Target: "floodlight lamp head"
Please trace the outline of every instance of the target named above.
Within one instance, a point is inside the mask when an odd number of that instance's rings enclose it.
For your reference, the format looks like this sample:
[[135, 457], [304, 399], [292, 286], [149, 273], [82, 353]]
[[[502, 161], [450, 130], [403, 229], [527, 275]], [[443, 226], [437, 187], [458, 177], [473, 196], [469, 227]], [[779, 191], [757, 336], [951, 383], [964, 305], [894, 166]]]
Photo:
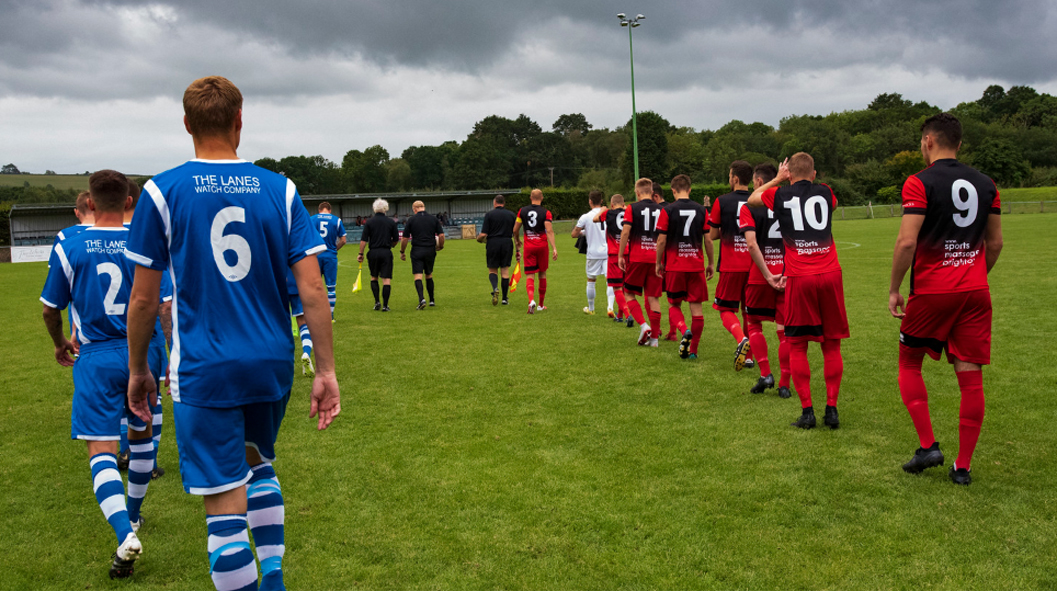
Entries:
[[621, 21], [621, 27], [626, 27], [629, 25], [629, 21], [625, 20]]
[[635, 18], [636, 20], [643, 19], [646, 17], [642, 14], [638, 14]]
[[617, 18], [621, 19], [625, 19], [626, 18], [626, 14], [624, 13], [618, 13]]
[[631, 26], [634, 28], [634, 27], [638, 27], [641, 26], [641, 23], [635, 22], [633, 22]]

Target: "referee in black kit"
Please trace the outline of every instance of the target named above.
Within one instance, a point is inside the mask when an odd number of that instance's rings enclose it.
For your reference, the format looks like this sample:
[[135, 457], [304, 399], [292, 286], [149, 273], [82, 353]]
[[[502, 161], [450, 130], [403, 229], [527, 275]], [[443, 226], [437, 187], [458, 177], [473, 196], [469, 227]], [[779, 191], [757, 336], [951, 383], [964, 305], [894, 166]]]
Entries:
[[429, 306], [435, 306], [433, 272], [437, 252], [443, 249], [445, 236], [442, 225], [436, 217], [425, 212], [425, 206], [422, 201], [418, 200], [412, 204], [413, 215], [405, 222], [403, 237], [401, 243], [401, 261], [406, 260], [405, 253], [409, 240], [411, 244], [411, 261], [415, 284], [419, 299], [418, 310], [426, 308], [426, 301], [423, 296], [423, 274], [425, 275], [426, 287], [429, 297]]
[[[493, 201], [493, 209], [485, 215], [481, 232], [477, 237], [477, 242], [486, 242], [486, 262], [489, 273], [489, 278], [492, 288], [492, 304], [497, 305], [501, 294], [503, 306], [508, 304], [508, 294], [510, 279], [510, 265], [514, 249], [512, 237], [516, 216], [513, 212], [505, 209], [505, 199], [503, 195], [497, 195]], [[499, 276], [500, 272], [502, 276], [501, 291], [499, 285]], [[520, 252], [517, 257], [520, 261]]]
[[[372, 290], [375, 300], [374, 310], [389, 312], [388, 302], [390, 297], [393, 266], [393, 257], [391, 249], [399, 243], [399, 236], [396, 222], [386, 216], [390, 205], [383, 199], [376, 199], [373, 204], [374, 215], [364, 224], [359, 247], [358, 262], [362, 263], [364, 259], [364, 249], [369, 244], [370, 250], [367, 256]], [[379, 301], [379, 289], [378, 280], [380, 276], [383, 281], [382, 295], [384, 304]]]

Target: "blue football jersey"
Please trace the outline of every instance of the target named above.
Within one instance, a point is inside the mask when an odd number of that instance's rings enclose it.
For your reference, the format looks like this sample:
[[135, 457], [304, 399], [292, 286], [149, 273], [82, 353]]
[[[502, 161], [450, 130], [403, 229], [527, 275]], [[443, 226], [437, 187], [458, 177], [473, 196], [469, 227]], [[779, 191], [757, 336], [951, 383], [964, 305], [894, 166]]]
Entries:
[[346, 232], [340, 217], [330, 214], [324, 213], [320, 213], [311, 217], [312, 227], [318, 231], [329, 253], [336, 255], [337, 251], [337, 242], [340, 237], [346, 236]]
[[65, 228], [58, 233], [53, 241], [53, 248], [61, 242], [66, 239], [77, 235], [89, 228], [92, 227], [92, 224], [79, 224]]
[[82, 347], [114, 340], [125, 340], [127, 336], [126, 314], [135, 266], [123, 255], [130, 232], [124, 227], [105, 228], [91, 227], [75, 236], [68, 237], [55, 246], [51, 254], [49, 272], [40, 299], [45, 305], [59, 310], [71, 306], [71, 318], [79, 327], [77, 337]]
[[171, 393], [175, 401], [206, 407], [225, 408], [257, 402], [277, 401], [291, 390], [293, 375], [293, 340], [289, 322], [286, 274], [293, 263], [325, 249], [291, 180], [242, 160], [220, 161], [193, 160], [154, 177], [145, 184], [134, 216], [126, 254], [134, 263], [157, 270], [170, 270], [173, 287], [173, 342], [170, 357]]

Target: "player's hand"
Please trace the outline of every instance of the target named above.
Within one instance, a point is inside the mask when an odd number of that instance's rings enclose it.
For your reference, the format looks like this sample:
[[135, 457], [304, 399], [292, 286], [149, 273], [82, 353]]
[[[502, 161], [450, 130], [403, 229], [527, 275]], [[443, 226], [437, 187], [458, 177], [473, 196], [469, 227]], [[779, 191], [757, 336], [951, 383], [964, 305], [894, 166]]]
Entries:
[[558, 256], [558, 252], [555, 248], [553, 251], [552, 260], [556, 261]]
[[889, 296], [889, 305], [888, 303], [889, 310], [893, 317], [901, 319], [905, 317], [905, 302], [903, 296], [898, 292], [892, 292]]
[[317, 373], [313, 381], [311, 396], [310, 418], [318, 417], [317, 430], [325, 430], [340, 413], [340, 395], [336, 375], [332, 373], [328, 374]]
[[129, 409], [139, 418], [149, 424], [153, 421], [152, 414], [151, 401], [157, 400], [157, 386], [153, 376], [149, 371], [142, 374], [130, 374], [128, 384], [127, 396]]
[[77, 354], [77, 349], [71, 341], [64, 339], [64, 343], [62, 345], [55, 347], [55, 357], [57, 362], [64, 367], [72, 367], [75, 362], [70, 353]]
[[658, 277], [663, 277], [665, 272], [663, 263], [656, 263], [655, 268], [655, 272]]
[[789, 180], [790, 176], [788, 164], [788, 157], [780, 164], [776, 179], [777, 181], [781, 182]]
[[441, 251], [445, 248], [444, 247], [443, 245], [439, 245], [436, 247], [436, 251]]
[[80, 343], [76, 338], [71, 338], [70, 342], [72, 349], [74, 355], [79, 355]]
[[619, 255], [621, 256], [618, 256], [618, 266], [621, 271], [626, 271], [626, 263], [625, 258], [623, 255]]
[[401, 252], [400, 257], [401, 261], [406, 261], [406, 254], [403, 252]]
[[[170, 366], [166, 364], [166, 373], [165, 377], [164, 384], [167, 389], [171, 389], [170, 372]], [[169, 393], [171, 394], [171, 390]]]
[[364, 259], [364, 256], [361, 252], [359, 255], [358, 253], [357, 259], [358, 263], [362, 263]]
[[713, 278], [714, 274], [714, 267], [712, 264], [708, 264], [705, 269], [705, 271], [706, 281], [711, 280]]

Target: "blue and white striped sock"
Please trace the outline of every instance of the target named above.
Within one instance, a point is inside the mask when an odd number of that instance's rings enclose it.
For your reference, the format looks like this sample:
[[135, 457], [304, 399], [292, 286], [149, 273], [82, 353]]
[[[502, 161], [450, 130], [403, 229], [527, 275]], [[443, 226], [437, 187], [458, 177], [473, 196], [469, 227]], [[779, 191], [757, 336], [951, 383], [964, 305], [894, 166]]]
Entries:
[[300, 326], [299, 331], [303, 352], [311, 357], [313, 345], [312, 339], [307, 324]]
[[275, 591], [284, 590], [281, 563], [285, 551], [284, 531], [285, 508], [280, 486], [272, 466], [268, 464], [260, 464], [252, 468], [253, 473], [247, 489], [248, 505], [248, 519], [262, 573], [261, 591]]
[[330, 306], [331, 312], [332, 318], [336, 304], [336, 285], [327, 285], [328, 298]]
[[128, 428], [127, 419], [123, 417], [121, 420], [120, 429], [119, 454], [123, 454], [128, 451], [128, 445], [127, 432]]
[[110, 452], [93, 455], [90, 461], [94, 492], [98, 503], [105, 517], [112, 527], [117, 537], [120, 545], [132, 531], [125, 501], [125, 492], [122, 480], [117, 468], [116, 456]]
[[153, 417], [152, 429], [154, 446], [154, 461], [153, 468], [156, 469], [158, 465], [157, 460], [160, 445], [163, 422], [163, 407], [161, 401], [161, 397], [159, 394], [158, 399], [158, 404], [152, 409]]
[[246, 514], [227, 514], [225, 515], [207, 516], [208, 538], [207, 547], [209, 554], [211, 576], [217, 591], [257, 591], [257, 568], [249, 542]]
[[128, 499], [127, 508], [129, 521], [135, 522], [140, 519], [140, 510], [151, 479], [155, 456], [154, 439], [141, 439], [139, 440], [130, 440], [130, 453], [128, 473]]

